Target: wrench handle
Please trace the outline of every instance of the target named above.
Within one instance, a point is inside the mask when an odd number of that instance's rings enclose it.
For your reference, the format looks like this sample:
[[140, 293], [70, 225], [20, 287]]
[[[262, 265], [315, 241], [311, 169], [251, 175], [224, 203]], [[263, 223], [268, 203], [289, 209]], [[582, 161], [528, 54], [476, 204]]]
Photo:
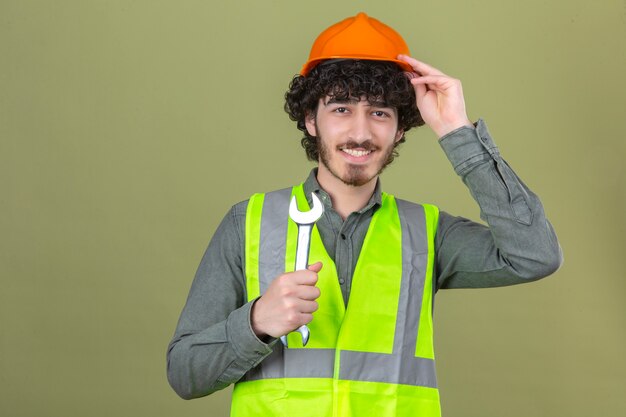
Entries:
[[311, 234], [313, 224], [308, 224], [304, 225], [299, 225], [298, 230], [298, 235], [296, 253], [295, 267], [295, 271], [305, 270], [308, 266], [309, 251]]
[[[295, 271], [303, 270], [307, 269], [308, 263], [310, 240], [313, 224], [298, 225], [298, 235], [296, 251]], [[302, 334], [302, 340], [304, 347], [307, 343], [309, 338], [310, 332], [307, 325], [302, 325], [296, 331]], [[282, 343], [286, 347], [288, 347], [287, 336], [285, 335], [280, 338]]]

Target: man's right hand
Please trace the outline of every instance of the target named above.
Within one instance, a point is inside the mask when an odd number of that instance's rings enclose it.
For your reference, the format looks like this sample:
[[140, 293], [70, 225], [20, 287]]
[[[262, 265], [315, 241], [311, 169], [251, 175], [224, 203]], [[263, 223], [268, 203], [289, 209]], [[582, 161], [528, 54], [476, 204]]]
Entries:
[[287, 334], [303, 325], [312, 321], [313, 317], [312, 313], [318, 309], [318, 304], [315, 300], [320, 296], [320, 290], [315, 285], [318, 279], [318, 273], [322, 267], [322, 263], [318, 262], [309, 266], [307, 270], [297, 271], [283, 274], [274, 279], [267, 290], [253, 305], [251, 315], [251, 321], [252, 329], [259, 338], [269, 335], [277, 338]]

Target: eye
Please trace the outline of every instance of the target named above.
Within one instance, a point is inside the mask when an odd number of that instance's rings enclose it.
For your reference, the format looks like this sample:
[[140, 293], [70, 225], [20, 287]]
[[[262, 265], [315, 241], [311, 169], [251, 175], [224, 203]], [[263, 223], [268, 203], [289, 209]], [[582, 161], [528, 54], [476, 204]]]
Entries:
[[389, 114], [383, 111], [378, 110], [373, 112], [373, 115], [377, 117], [389, 117]]
[[334, 112], [339, 113], [345, 113], [349, 110], [345, 107], [336, 107], [338, 108], [334, 109]]

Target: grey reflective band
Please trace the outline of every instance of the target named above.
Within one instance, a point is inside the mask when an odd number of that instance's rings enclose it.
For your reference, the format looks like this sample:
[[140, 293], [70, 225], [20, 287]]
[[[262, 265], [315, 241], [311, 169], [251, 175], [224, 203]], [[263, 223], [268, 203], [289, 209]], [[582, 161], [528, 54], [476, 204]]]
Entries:
[[[402, 273], [393, 349], [391, 354], [342, 350], [340, 354], [339, 380], [348, 380], [391, 383], [437, 388], [434, 359], [415, 357], [425, 279], [432, 279], [425, 276], [428, 263], [428, 240], [425, 213], [422, 206], [402, 200], [396, 199], [401, 226], [402, 240]], [[261, 223], [259, 253], [259, 277], [261, 295], [265, 292], [273, 279], [285, 272], [285, 253], [286, 249], [288, 209], [292, 189], [284, 189], [265, 194]], [[336, 351], [332, 349], [317, 349], [313, 348], [285, 349], [280, 343], [276, 343], [272, 354], [245, 375], [242, 381], [281, 378], [333, 378]]]
[[404, 350], [402, 354], [386, 354], [369, 352], [341, 351], [339, 380], [348, 380], [392, 383], [436, 388], [435, 362], [431, 359], [415, 357], [408, 350]]
[[400, 199], [396, 199], [402, 231], [402, 275], [393, 351], [394, 355], [404, 349], [413, 353], [416, 351], [417, 335], [423, 295], [426, 269], [428, 260], [428, 248], [425, 213], [423, 207]]
[[291, 194], [291, 188], [266, 193], [262, 213], [260, 234], [259, 257], [259, 269], [260, 295], [266, 291], [273, 279], [285, 272], [285, 260], [287, 228], [288, 211]]
[[274, 347], [274, 352], [269, 356], [258, 366], [247, 373], [244, 379], [249, 381], [253, 380], [273, 378], [332, 378], [333, 374], [335, 353], [335, 349], [317, 349], [305, 348], [285, 349], [281, 343], [276, 343]]
[[[263, 203], [260, 232], [258, 272], [260, 294], [265, 293], [272, 280], [285, 272], [285, 260], [288, 210], [291, 194], [291, 188], [266, 193]], [[284, 376], [282, 361], [282, 354], [276, 346], [274, 352], [243, 377], [248, 380], [266, 378], [276, 378]]]

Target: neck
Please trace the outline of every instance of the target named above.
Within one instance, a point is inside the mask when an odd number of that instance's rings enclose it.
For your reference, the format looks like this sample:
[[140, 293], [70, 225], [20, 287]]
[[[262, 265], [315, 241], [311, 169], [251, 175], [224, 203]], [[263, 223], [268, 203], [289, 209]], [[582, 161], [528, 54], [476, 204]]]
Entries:
[[352, 186], [346, 184], [331, 173], [320, 163], [317, 175], [317, 180], [320, 185], [329, 195], [331, 199], [333, 207], [344, 221], [352, 212], [358, 211], [366, 206], [375, 190], [378, 176], [376, 176], [366, 183], [360, 186]]

